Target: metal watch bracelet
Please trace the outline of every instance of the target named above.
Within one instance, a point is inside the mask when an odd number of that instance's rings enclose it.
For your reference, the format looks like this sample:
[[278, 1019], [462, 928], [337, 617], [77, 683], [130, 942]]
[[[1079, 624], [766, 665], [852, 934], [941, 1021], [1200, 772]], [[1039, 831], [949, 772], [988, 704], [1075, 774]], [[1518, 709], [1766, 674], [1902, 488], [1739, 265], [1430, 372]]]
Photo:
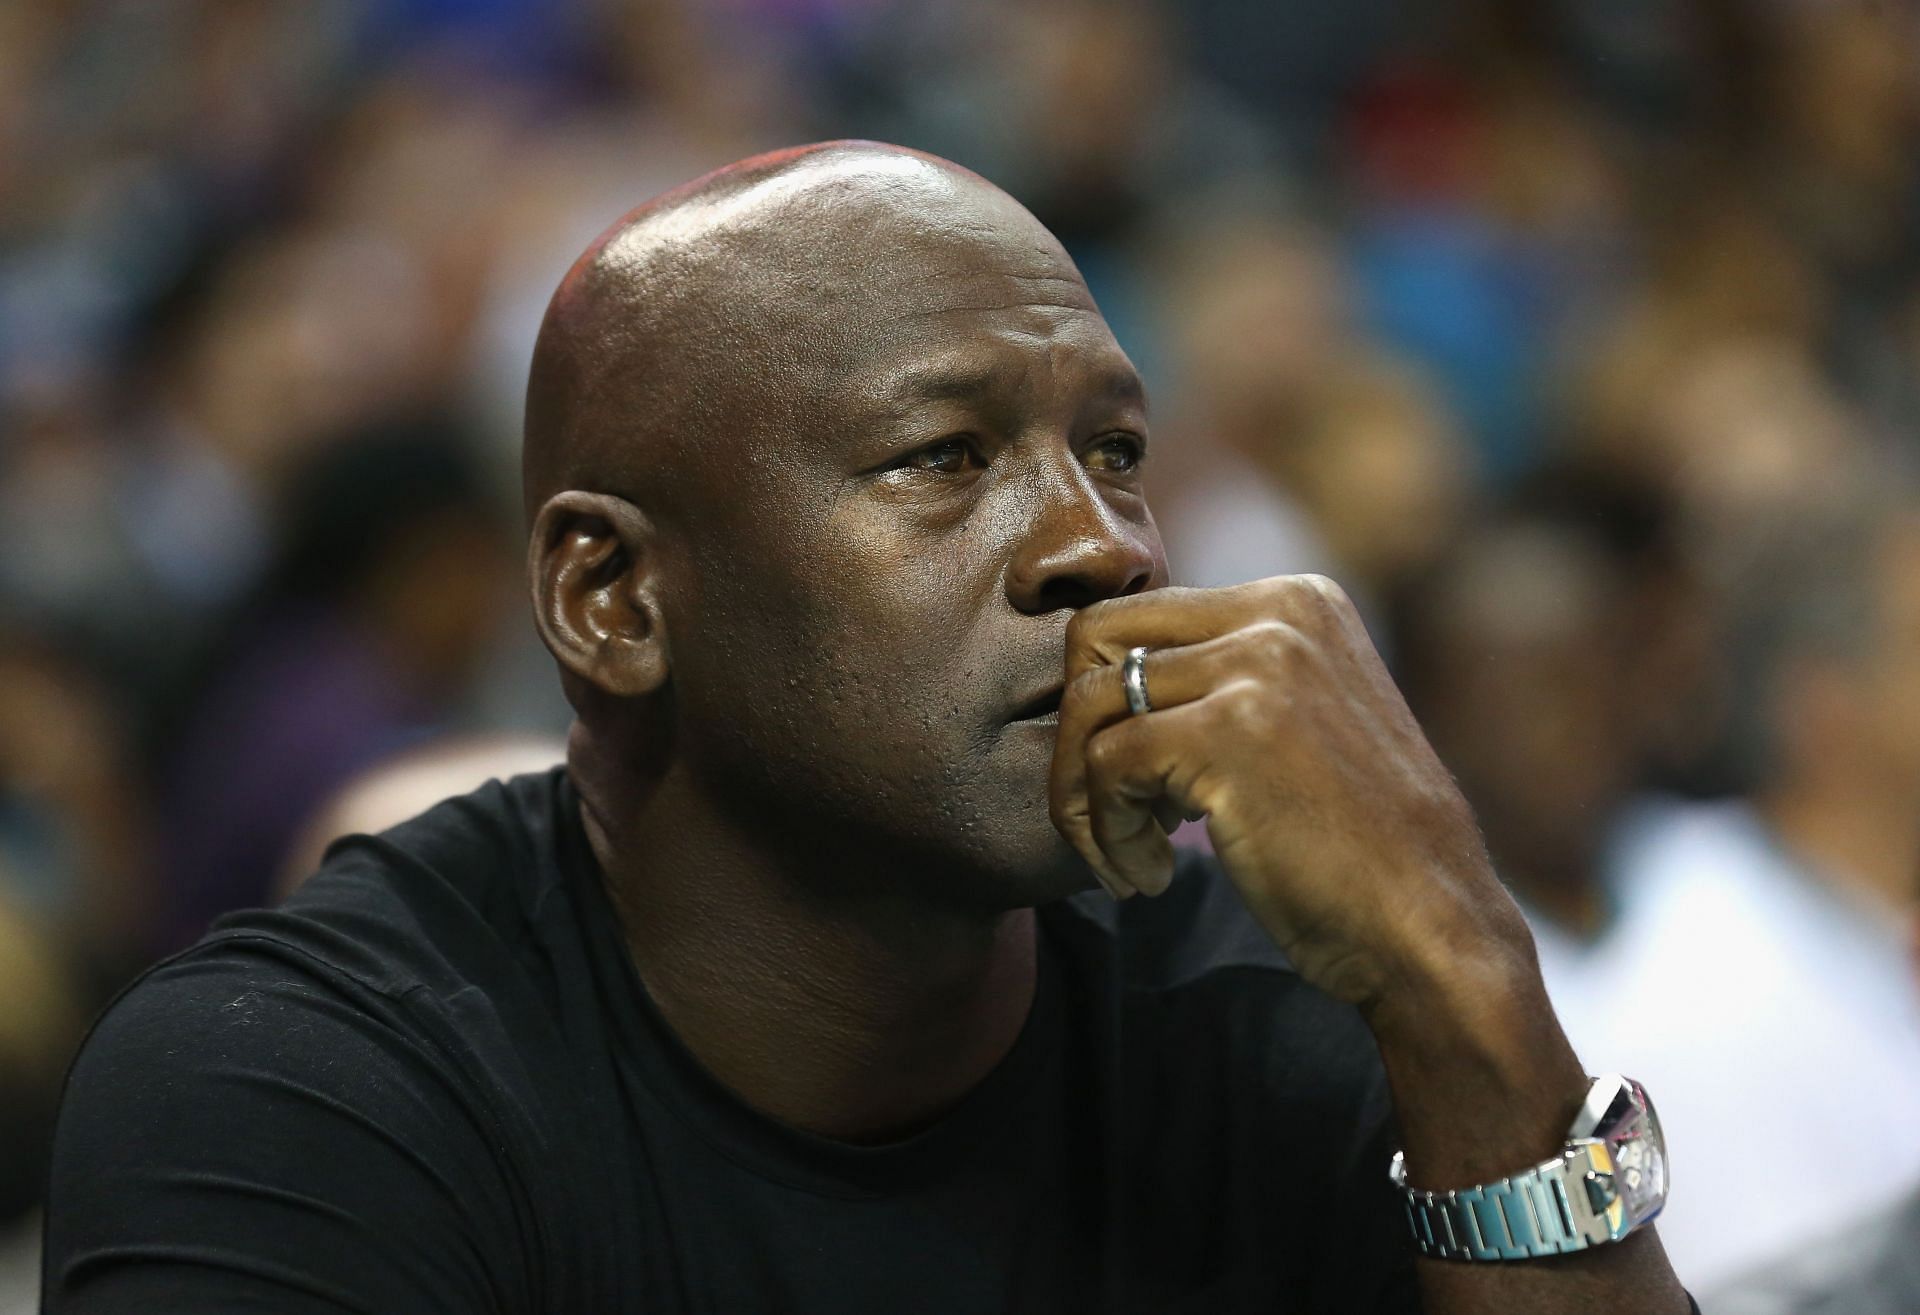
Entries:
[[1422, 1255], [1454, 1260], [1505, 1260], [1537, 1258], [1586, 1249], [1616, 1236], [1605, 1209], [1612, 1199], [1611, 1162], [1603, 1143], [1592, 1141], [1569, 1145], [1561, 1154], [1520, 1173], [1468, 1189], [1435, 1192], [1405, 1187], [1404, 1156], [1395, 1155], [1393, 1180], [1405, 1189], [1405, 1204], [1415, 1244]]

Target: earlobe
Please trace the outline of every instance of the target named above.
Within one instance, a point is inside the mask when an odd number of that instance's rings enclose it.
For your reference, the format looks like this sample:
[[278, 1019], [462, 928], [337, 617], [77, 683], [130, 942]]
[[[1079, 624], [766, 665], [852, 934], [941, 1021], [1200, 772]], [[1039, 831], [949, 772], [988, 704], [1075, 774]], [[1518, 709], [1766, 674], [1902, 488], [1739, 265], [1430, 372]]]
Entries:
[[669, 669], [665, 621], [659, 598], [658, 555], [651, 522], [633, 503], [610, 495], [571, 490], [550, 497], [536, 515], [529, 545], [529, 575], [536, 624], [547, 647], [567, 671], [611, 696], [630, 698], [655, 693], [666, 681]]

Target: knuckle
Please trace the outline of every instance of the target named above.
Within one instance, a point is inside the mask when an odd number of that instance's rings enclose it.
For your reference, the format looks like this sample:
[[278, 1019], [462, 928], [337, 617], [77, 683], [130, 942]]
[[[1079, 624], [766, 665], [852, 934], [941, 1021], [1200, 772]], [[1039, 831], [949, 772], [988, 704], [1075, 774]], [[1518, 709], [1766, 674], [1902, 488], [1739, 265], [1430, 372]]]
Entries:
[[1112, 775], [1119, 764], [1123, 751], [1119, 736], [1110, 730], [1094, 737], [1086, 744], [1085, 757], [1090, 776], [1108, 777]]
[[1351, 600], [1343, 588], [1333, 579], [1322, 574], [1308, 573], [1297, 577], [1304, 597], [1315, 607], [1337, 613], [1343, 614], [1352, 610]]
[[1284, 622], [1270, 619], [1255, 623], [1245, 628], [1241, 636], [1242, 642], [1251, 649], [1258, 658], [1268, 664], [1283, 665], [1294, 660], [1299, 651], [1301, 638], [1297, 629]]
[[1234, 729], [1240, 732], [1261, 731], [1272, 727], [1278, 719], [1279, 711], [1266, 689], [1254, 680], [1241, 680], [1222, 691], [1224, 713]]

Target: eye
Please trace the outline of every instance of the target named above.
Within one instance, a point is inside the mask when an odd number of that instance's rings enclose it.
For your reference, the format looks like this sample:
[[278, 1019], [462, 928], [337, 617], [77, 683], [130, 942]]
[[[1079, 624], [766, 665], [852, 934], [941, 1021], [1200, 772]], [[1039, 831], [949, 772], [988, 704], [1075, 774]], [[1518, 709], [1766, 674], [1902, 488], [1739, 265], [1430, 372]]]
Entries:
[[1103, 436], [1088, 451], [1087, 464], [1092, 469], [1124, 474], [1136, 471], [1145, 458], [1145, 441], [1137, 435], [1125, 432], [1117, 432]]
[[900, 463], [903, 468], [946, 474], [958, 474], [984, 465], [971, 438], [965, 435], [956, 435], [918, 449], [909, 455]]

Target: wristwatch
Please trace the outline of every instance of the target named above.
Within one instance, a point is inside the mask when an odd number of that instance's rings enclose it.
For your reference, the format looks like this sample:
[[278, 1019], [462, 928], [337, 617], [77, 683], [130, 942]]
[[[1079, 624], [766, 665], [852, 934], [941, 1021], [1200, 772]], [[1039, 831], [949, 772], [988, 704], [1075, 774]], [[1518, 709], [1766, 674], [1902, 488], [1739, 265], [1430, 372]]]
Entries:
[[1596, 1078], [1558, 1156], [1499, 1181], [1460, 1190], [1426, 1191], [1407, 1186], [1404, 1151], [1393, 1156], [1389, 1177], [1402, 1190], [1415, 1244], [1422, 1256], [1471, 1261], [1519, 1260], [1562, 1254], [1621, 1239], [1653, 1220], [1666, 1202], [1669, 1166], [1658, 1117], [1641, 1084], [1616, 1073]]

